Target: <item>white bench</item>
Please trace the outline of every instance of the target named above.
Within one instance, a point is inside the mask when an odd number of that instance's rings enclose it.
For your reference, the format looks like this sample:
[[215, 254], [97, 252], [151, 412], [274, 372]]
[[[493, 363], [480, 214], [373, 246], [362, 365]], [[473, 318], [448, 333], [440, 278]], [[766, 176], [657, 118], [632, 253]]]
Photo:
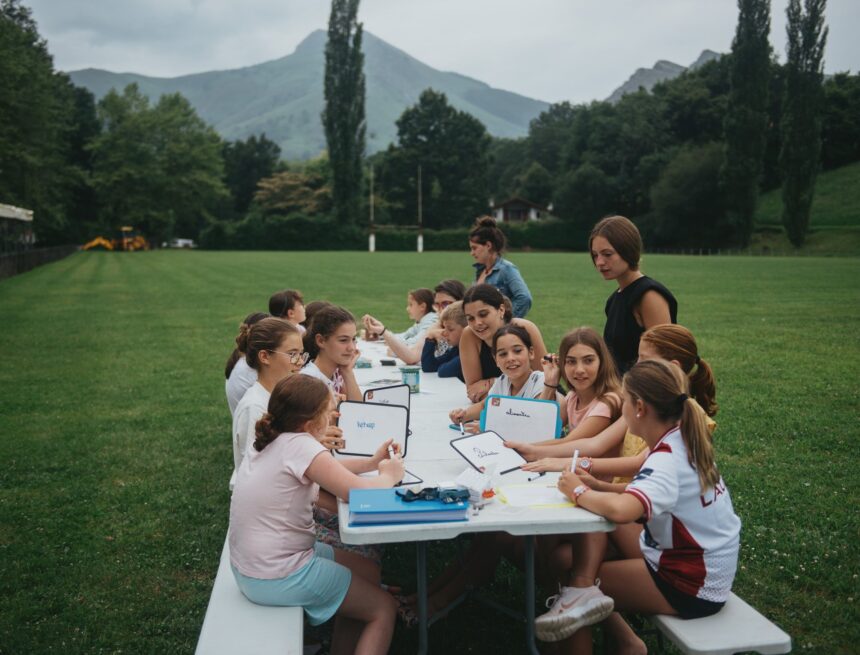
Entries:
[[267, 654], [288, 655], [303, 655], [303, 609], [299, 607], [273, 607], [254, 604], [243, 595], [236, 584], [230, 565], [229, 543], [227, 538], [224, 544], [219, 567], [196, 649], [196, 655], [263, 655]]
[[665, 615], [658, 615], [649, 617], [654, 625], [683, 652], [689, 655], [732, 655], [743, 652], [753, 652], [765, 655], [789, 653], [791, 649], [791, 637], [735, 594], [731, 595], [725, 605], [717, 614], [704, 618], [687, 620]]

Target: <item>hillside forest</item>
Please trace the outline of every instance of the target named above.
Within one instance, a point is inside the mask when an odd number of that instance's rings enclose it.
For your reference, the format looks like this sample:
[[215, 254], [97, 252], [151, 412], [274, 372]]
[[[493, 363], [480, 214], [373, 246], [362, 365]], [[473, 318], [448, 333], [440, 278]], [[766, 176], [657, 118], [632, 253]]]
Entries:
[[[97, 235], [114, 235], [121, 225], [134, 225], [155, 245], [176, 237], [195, 239], [202, 247], [240, 249], [306, 249], [365, 248], [371, 202], [376, 225], [403, 226], [387, 232], [392, 247], [414, 241], [420, 189], [422, 225], [441, 247], [462, 247], [465, 229], [495, 201], [519, 197], [551, 210], [556, 219], [511, 232], [512, 246], [584, 249], [587, 230], [600, 216], [619, 212], [636, 220], [651, 246], [712, 248], [745, 245], [749, 237], [732, 228], [720, 176], [726, 149], [726, 118], [732, 90], [732, 53], [654, 87], [625, 95], [617, 102], [555, 103], [531, 122], [527, 136], [516, 139], [494, 138], [478, 119], [451, 106], [445, 95], [430, 88], [396, 120], [397, 138], [388, 148], [362, 158], [362, 189], [353, 220], [345, 221], [333, 210], [332, 172], [326, 151], [307, 161], [283, 161], [279, 146], [262, 134], [235, 141], [223, 140], [182, 95], [169, 93], [152, 103], [135, 85], [110, 92], [98, 101], [56, 68], [29, 9], [17, 0], [0, 1], [0, 155], [0, 202], [33, 210], [38, 245], [83, 243]], [[843, 72], [826, 78], [822, 84], [820, 170], [827, 171], [860, 160], [860, 76]], [[777, 189], [783, 183], [780, 162], [786, 66], [769, 55], [764, 151], [758, 191]]]

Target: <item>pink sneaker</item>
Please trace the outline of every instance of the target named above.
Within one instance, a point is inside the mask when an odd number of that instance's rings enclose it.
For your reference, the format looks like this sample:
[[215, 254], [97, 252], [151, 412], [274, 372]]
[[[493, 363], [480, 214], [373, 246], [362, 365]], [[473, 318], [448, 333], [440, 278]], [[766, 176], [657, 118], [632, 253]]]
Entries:
[[568, 587], [560, 587], [560, 593], [547, 599], [548, 612], [536, 618], [535, 623], [536, 636], [542, 641], [553, 642], [565, 639], [583, 627], [601, 622], [611, 614], [614, 608], [614, 601], [603, 593], [596, 585], [584, 588]]

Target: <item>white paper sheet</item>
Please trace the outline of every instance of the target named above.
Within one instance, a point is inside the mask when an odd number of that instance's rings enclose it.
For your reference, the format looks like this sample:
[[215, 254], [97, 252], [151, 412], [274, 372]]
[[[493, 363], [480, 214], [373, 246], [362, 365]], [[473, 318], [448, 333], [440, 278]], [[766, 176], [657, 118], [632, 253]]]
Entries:
[[548, 484], [541, 479], [531, 483], [503, 485], [499, 489], [500, 500], [513, 507], [553, 507], [576, 506], [558, 488], [555, 484]]

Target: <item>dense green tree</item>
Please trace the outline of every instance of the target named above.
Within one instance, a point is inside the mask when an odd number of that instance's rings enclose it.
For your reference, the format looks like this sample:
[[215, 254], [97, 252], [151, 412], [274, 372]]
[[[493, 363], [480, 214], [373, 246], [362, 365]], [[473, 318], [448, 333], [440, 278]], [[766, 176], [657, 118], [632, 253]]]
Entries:
[[551, 106], [536, 118], [532, 120], [529, 127], [528, 150], [530, 159], [539, 163], [553, 175], [559, 173], [563, 165], [562, 152], [571, 126], [575, 118], [576, 108], [566, 101]]
[[824, 111], [822, 119], [822, 167], [827, 170], [860, 160], [860, 96], [860, 74], [838, 73], [824, 83]]
[[92, 142], [93, 166], [93, 184], [99, 199], [101, 222], [104, 228], [115, 229], [122, 225], [134, 225], [150, 239], [160, 241], [175, 235], [193, 239], [212, 217], [212, 208], [228, 194], [223, 182], [223, 161], [221, 157], [221, 142], [217, 134], [198, 117], [189, 102], [179, 94], [163, 95], [153, 108], [135, 84], [126, 87], [122, 94], [111, 91], [97, 105], [103, 132]]
[[554, 194], [555, 201], [554, 214], [564, 219], [583, 224], [593, 224], [601, 217], [609, 213], [614, 213], [617, 194], [614, 180], [594, 164], [586, 162], [578, 168], [562, 177]]
[[516, 194], [519, 183], [519, 180], [531, 163], [529, 156], [529, 139], [525, 138], [513, 139], [506, 139], [492, 138], [488, 150], [488, 170], [487, 174], [490, 196], [495, 200], [500, 202]]
[[362, 50], [362, 24], [357, 22], [358, 0], [332, 0], [325, 54], [325, 75], [324, 82], [325, 108], [322, 115], [332, 172], [334, 212], [337, 219], [345, 223], [352, 223], [358, 220], [361, 212], [362, 166], [366, 141], [364, 57]]
[[698, 146], [690, 145], [680, 149], [666, 167], [652, 191], [652, 203], [655, 222], [652, 236], [654, 243], [658, 245], [707, 248], [716, 248], [730, 244], [734, 237], [734, 226], [729, 223], [724, 210], [719, 178], [723, 157], [722, 144], [717, 142]]
[[770, 0], [738, 0], [739, 15], [731, 55], [731, 85], [724, 125], [725, 135], [725, 160], [720, 174], [725, 196], [725, 205], [737, 239], [743, 245], [747, 244], [751, 236], [763, 167], [768, 121], [768, 86], [771, 50], [768, 38], [770, 26]]
[[46, 244], [68, 242], [73, 228], [70, 223], [69, 202], [71, 190], [83, 181], [70, 160], [71, 142], [74, 133], [75, 95], [67, 76], [56, 73], [46, 43], [40, 36], [31, 12], [17, 0], [0, 0], [0, 202], [17, 205], [34, 211], [34, 228], [38, 241]]
[[552, 201], [553, 195], [553, 181], [552, 177], [546, 169], [538, 162], [533, 162], [520, 178], [519, 186], [517, 190], [517, 195], [530, 201], [547, 207]]
[[300, 213], [310, 216], [326, 215], [332, 208], [331, 175], [328, 158], [321, 157], [293, 170], [281, 171], [260, 181], [254, 199], [255, 204], [263, 214], [270, 215], [276, 214], [285, 215]]
[[258, 182], [273, 175], [280, 158], [281, 151], [279, 146], [263, 134], [259, 136], [254, 135], [243, 141], [239, 140], [224, 143], [222, 150], [225, 172], [225, 183], [231, 194], [236, 215], [241, 216], [247, 211], [257, 189]]
[[790, 241], [797, 247], [804, 243], [807, 231], [816, 178], [820, 165], [823, 88], [823, 57], [828, 30], [824, 23], [826, 0], [805, 0], [803, 9], [799, 0], [790, 0], [787, 9], [787, 47], [786, 80], [781, 127], [782, 143], [780, 163], [783, 174], [783, 223]]
[[437, 228], [466, 224], [479, 214], [486, 213], [489, 196], [487, 180], [489, 138], [483, 125], [475, 117], [451, 107], [444, 94], [427, 89], [421, 95], [417, 104], [405, 110], [397, 121], [398, 143], [388, 148], [380, 178], [388, 199], [396, 209], [397, 222], [415, 224], [418, 214], [417, 188], [419, 165], [421, 170], [422, 210], [424, 227]]

